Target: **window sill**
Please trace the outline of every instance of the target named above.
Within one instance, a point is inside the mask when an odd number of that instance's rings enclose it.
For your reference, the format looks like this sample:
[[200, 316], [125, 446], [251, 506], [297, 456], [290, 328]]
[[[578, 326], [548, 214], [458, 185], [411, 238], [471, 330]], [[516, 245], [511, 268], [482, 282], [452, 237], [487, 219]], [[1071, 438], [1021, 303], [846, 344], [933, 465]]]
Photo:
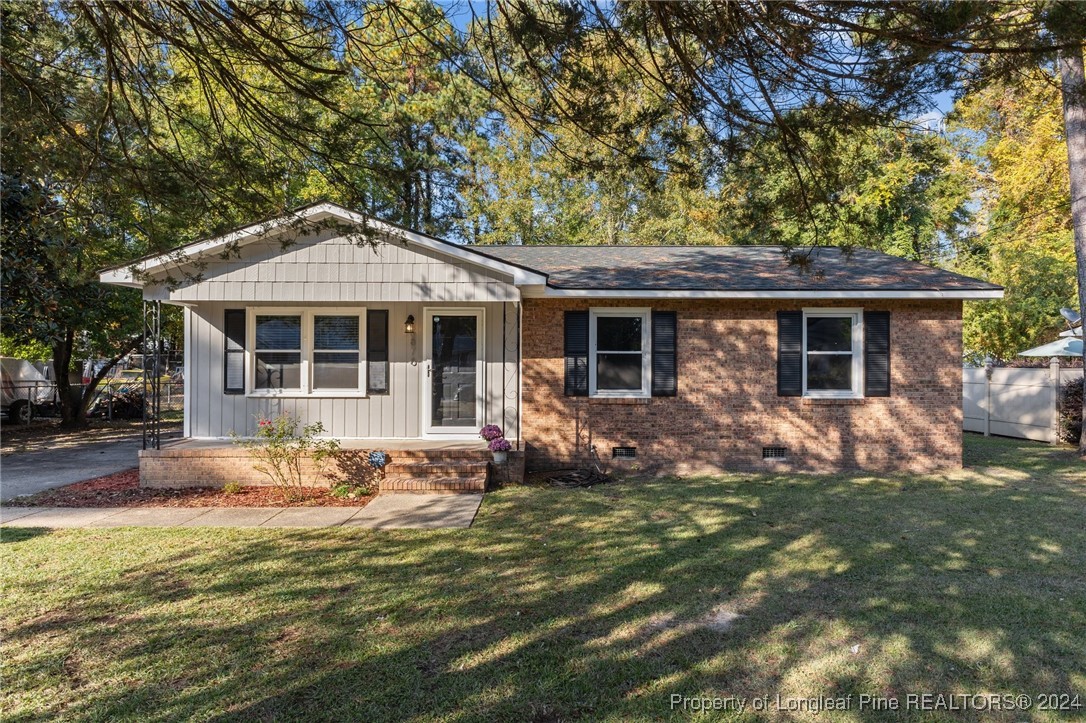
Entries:
[[803, 397], [801, 403], [805, 405], [816, 406], [861, 406], [866, 404], [866, 399], [861, 397]]
[[370, 395], [360, 392], [352, 392], [348, 391], [340, 392], [315, 392], [286, 391], [282, 392], [251, 392], [244, 395], [248, 398], [259, 399], [300, 399], [341, 398], [348, 398], [352, 399], [365, 398]]
[[641, 396], [617, 397], [619, 396], [590, 396], [589, 400], [592, 404], [615, 405], [634, 405], [647, 404], [651, 401], [651, 397]]

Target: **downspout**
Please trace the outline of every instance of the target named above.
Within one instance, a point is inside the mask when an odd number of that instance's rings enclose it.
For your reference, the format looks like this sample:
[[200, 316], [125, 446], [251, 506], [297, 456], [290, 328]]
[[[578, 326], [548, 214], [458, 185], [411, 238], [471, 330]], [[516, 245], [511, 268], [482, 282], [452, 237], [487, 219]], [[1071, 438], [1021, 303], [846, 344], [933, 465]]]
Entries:
[[504, 303], [502, 305], [502, 383], [501, 398], [502, 430], [505, 434], [506, 426], [506, 406], [505, 401], [507, 385], [508, 386], [507, 375], [507, 308], [508, 304]]
[[517, 436], [517, 451], [521, 451], [521, 409], [523, 400], [522, 375], [522, 302], [516, 302], [517, 343], [516, 356], [517, 396], [516, 418]]

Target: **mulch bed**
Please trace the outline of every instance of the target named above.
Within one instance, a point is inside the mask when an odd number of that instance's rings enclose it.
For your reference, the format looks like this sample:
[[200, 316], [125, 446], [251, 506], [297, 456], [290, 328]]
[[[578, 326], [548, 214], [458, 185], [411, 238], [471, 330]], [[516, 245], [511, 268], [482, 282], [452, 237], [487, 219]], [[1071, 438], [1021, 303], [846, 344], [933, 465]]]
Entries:
[[364, 506], [371, 500], [372, 495], [353, 499], [333, 497], [327, 489], [315, 488], [306, 490], [302, 499], [286, 502], [277, 490], [271, 487], [248, 486], [235, 493], [227, 493], [218, 488], [154, 489], [139, 487], [139, 473], [137, 468], [42, 492], [18, 501], [19, 506], [86, 507], [316, 507]]

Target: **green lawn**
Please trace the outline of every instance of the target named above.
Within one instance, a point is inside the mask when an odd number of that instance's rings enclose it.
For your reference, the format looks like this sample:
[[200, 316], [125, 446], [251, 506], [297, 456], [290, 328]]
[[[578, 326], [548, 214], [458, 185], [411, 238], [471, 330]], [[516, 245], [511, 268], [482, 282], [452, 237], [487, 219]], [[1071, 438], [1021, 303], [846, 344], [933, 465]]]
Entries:
[[[4, 530], [0, 547], [3, 718], [7, 721], [48, 718], [149, 720], [248, 718], [387, 720], [615, 720], [699, 717], [669, 707], [670, 696], [802, 696], [864, 694], [904, 697], [910, 693], [1079, 693], [1086, 706], [1086, 468], [1067, 451], [1031, 443], [968, 436], [966, 471], [930, 476], [723, 477], [619, 483], [590, 490], [515, 487], [488, 495], [473, 529], [430, 532], [239, 530]], [[993, 717], [1049, 719], [1055, 715], [1035, 710]], [[991, 718], [993, 714], [937, 713], [928, 718]], [[856, 709], [823, 720], [870, 719]]]

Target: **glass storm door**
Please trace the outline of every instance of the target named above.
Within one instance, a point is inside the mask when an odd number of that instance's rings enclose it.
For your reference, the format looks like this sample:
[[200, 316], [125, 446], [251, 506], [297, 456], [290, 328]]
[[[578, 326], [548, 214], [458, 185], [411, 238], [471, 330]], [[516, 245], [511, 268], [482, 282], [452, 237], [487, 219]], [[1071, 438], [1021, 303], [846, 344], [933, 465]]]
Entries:
[[428, 363], [424, 383], [425, 420], [427, 433], [476, 434], [481, 425], [482, 353], [482, 310], [453, 310], [427, 309], [426, 314], [425, 338]]

